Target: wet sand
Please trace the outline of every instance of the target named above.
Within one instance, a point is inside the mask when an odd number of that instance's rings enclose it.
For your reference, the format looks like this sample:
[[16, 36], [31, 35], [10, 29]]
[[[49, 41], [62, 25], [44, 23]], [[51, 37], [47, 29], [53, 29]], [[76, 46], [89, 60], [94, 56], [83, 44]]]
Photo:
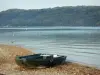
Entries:
[[100, 75], [100, 70], [93, 67], [85, 66], [80, 64], [74, 63], [68, 63], [66, 62], [65, 64], [54, 67], [49, 68], [31, 69], [23, 68], [19, 66], [15, 63], [15, 56], [18, 55], [26, 55], [35, 54], [31, 52], [32, 51], [21, 47], [15, 46], [4, 45], [0, 44], [0, 74], [11, 75]]

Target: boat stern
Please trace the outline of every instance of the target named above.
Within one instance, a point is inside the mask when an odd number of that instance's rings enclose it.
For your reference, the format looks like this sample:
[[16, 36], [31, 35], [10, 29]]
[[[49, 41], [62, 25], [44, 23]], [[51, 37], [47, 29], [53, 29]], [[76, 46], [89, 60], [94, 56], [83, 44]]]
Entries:
[[25, 66], [23, 62], [23, 61], [20, 56], [16, 56], [15, 59], [15, 63], [16, 61], [17, 65], [21, 66]]

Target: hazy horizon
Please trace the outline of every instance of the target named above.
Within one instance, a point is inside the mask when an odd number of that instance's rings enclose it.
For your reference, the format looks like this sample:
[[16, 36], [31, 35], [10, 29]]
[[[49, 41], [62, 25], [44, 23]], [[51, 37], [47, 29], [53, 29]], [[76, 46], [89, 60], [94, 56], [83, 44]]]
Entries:
[[[9, 8], [9, 9], [5, 9], [5, 10], [0, 11], [1, 13], [2, 11], [10, 10], [10, 9], [21, 9], [21, 10], [38, 10], [38, 9], [49, 9], [49, 8], [56, 8], [56, 7], [77, 7], [77, 6], [94, 6], [94, 5], [76, 5], [76, 6], [55, 6], [55, 7], [47, 7], [47, 8], [32, 8], [32, 9], [25, 9], [25, 8]], [[96, 6], [96, 5], [95, 5]], [[98, 7], [98, 6], [97, 7]]]
[[57, 7], [68, 6], [100, 6], [100, 1], [98, 0], [87, 0], [89, 1], [85, 0], [73, 0], [75, 1], [71, 0], [58, 0], [60, 1], [56, 0], [45, 0], [39, 1], [41, 0], [36, 0], [32, 1], [34, 0], [28, 0], [30, 1], [26, 0], [28, 1], [22, 0], [2, 0], [4, 1], [0, 0], [0, 11], [2, 11], [10, 9], [36, 9], [51, 8]]

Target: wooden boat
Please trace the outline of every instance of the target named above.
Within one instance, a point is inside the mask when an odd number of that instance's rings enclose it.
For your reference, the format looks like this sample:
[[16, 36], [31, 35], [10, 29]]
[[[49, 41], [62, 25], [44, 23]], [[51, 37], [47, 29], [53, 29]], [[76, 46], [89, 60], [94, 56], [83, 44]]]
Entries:
[[31, 68], [40, 66], [51, 67], [57, 65], [59, 65], [65, 62], [66, 58], [66, 56], [57, 55], [49, 54], [34, 54], [34, 55], [20, 56], [16, 56], [15, 60], [16, 62], [19, 66], [30, 67]]

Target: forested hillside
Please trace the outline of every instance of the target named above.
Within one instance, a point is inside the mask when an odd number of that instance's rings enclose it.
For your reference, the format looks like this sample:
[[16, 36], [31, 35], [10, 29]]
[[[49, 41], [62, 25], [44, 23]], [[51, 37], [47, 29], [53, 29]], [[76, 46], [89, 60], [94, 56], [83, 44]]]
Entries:
[[32, 9], [28, 10], [20, 9], [11, 9], [4, 11], [0, 12], [0, 27], [16, 27], [31, 26], [100, 26], [100, 6], [75, 6], [77, 7], [67, 6], [69, 7], [65, 6], [67, 7], [59, 7], [44, 9]]

